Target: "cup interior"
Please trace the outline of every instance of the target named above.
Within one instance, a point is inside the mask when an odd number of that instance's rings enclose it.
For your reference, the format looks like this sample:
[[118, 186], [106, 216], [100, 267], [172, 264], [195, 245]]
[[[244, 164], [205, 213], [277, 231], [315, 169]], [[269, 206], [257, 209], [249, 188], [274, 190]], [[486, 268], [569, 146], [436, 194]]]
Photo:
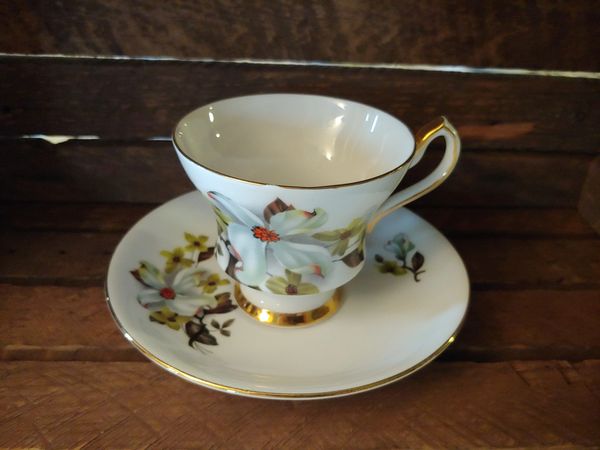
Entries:
[[215, 102], [197, 109], [188, 114], [177, 124], [174, 134], [174, 142], [180, 152], [196, 163], [208, 169], [234, 178], [266, 184], [303, 187], [329, 186], [359, 182], [380, 176], [408, 162], [414, 150], [414, 139], [409, 129], [398, 119], [376, 108], [346, 100], [320, 96], [289, 94], [269, 94], [233, 98]]

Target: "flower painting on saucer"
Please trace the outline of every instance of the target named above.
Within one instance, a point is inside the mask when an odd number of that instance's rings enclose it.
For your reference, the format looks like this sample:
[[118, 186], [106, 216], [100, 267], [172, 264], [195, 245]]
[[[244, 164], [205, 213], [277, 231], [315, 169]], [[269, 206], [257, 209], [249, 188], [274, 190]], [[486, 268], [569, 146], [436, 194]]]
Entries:
[[[469, 301], [470, 283], [463, 261], [447, 239], [431, 225], [407, 209], [399, 209], [383, 220], [369, 237], [364, 266], [355, 281], [343, 290], [343, 305], [328, 322], [295, 329], [274, 328], [257, 320], [244, 309], [241, 287], [220, 269], [218, 243], [228, 236], [218, 235], [212, 207], [201, 192], [191, 192], [159, 207], [129, 231], [115, 250], [107, 275], [106, 294], [109, 310], [124, 336], [147, 357], [171, 373], [188, 381], [226, 393], [276, 399], [320, 399], [363, 392], [407, 376], [425, 366], [453, 342], [464, 319]], [[358, 249], [363, 226], [349, 215], [301, 235], [303, 242], [321, 246], [332, 258], [333, 270], [351, 271], [356, 270], [339, 259]], [[317, 295], [319, 275], [302, 274], [281, 267], [267, 243], [264, 251], [272, 266], [263, 286], [284, 303], [310, 301], [309, 295]], [[287, 199], [274, 203], [269, 195], [266, 215], [260, 214], [266, 229], [290, 237], [271, 224]], [[220, 216], [224, 232], [233, 222], [232, 211], [222, 209]], [[222, 243], [223, 262], [233, 261]], [[263, 317], [277, 314], [267, 309]], [[255, 215], [263, 202], [255, 201], [256, 208]], [[206, 395], [189, 391], [188, 395]]]
[[141, 261], [137, 269], [131, 271], [131, 275], [144, 287], [137, 294], [137, 302], [150, 312], [148, 317], [150, 321], [177, 331], [183, 330], [188, 337], [188, 346], [202, 350], [205, 345], [215, 346], [219, 343], [215, 335], [232, 336], [229, 328], [234, 321], [233, 317], [221, 323], [213, 318], [208, 324], [204, 321], [213, 314], [226, 314], [237, 308], [232, 301], [231, 284], [229, 280], [223, 279], [216, 273], [210, 273], [205, 262], [213, 256], [215, 248], [206, 246], [208, 236], [196, 235], [187, 232], [183, 234], [188, 244], [184, 247], [177, 247], [170, 251], [164, 250], [160, 252], [164, 262], [163, 271], [147, 260]]
[[[390, 240], [385, 245], [385, 250], [393, 254], [397, 261], [389, 260], [378, 254], [375, 255], [375, 260], [378, 264], [379, 273], [389, 273], [398, 276], [404, 275], [409, 272], [412, 274], [415, 282], [420, 282], [419, 276], [426, 271], [422, 269], [425, 262], [425, 256], [416, 249], [415, 245], [411, 242], [406, 234], [402, 233], [398, 233]], [[408, 259], [412, 252], [409, 264]]]
[[[205, 306], [213, 306], [217, 303], [214, 298], [203, 294], [198, 290], [196, 279], [205, 272], [201, 269], [197, 268], [189, 268], [181, 270], [176, 274], [172, 281], [167, 282], [163, 274], [154, 266], [147, 261], [143, 261], [140, 266], [137, 272], [142, 281], [148, 288], [141, 291], [138, 295], [139, 302], [146, 308], [150, 310], [157, 310], [167, 306], [172, 311], [181, 315], [193, 315], [201, 308]], [[166, 272], [173, 271], [167, 268]]]

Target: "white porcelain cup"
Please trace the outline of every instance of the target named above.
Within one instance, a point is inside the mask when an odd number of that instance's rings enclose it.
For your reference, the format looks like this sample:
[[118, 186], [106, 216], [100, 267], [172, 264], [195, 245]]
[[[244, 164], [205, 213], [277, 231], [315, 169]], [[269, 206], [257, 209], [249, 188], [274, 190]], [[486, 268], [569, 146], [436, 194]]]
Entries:
[[[339, 288], [358, 274], [366, 257], [365, 236], [383, 216], [429, 192], [442, 183], [454, 169], [460, 154], [460, 140], [454, 127], [442, 116], [422, 128], [414, 138], [407, 126], [393, 116], [373, 107], [347, 100], [322, 96], [287, 94], [270, 94], [232, 98], [215, 102], [192, 111], [180, 120], [174, 131], [173, 142], [180, 161], [192, 182], [207, 198], [215, 210], [219, 236], [215, 249], [220, 267], [240, 284], [236, 297], [243, 309], [263, 322], [282, 325], [307, 324], [327, 316], [339, 306]], [[424, 179], [393, 194], [406, 172], [420, 160], [431, 141], [440, 136], [446, 140], [445, 154], [439, 165]]]

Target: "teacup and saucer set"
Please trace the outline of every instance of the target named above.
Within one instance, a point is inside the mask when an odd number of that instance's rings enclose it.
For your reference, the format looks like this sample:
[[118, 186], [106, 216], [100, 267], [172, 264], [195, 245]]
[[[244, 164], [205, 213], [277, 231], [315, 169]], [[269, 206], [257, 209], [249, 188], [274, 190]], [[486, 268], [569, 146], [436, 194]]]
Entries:
[[[460, 140], [453, 126], [443, 116], [427, 125], [414, 136], [402, 122], [377, 108], [342, 99], [311, 95], [269, 94], [226, 99], [198, 108], [179, 120], [172, 139], [181, 165], [198, 190], [181, 196], [155, 209], [133, 226], [116, 248], [107, 273], [106, 296], [111, 313], [124, 336], [148, 358], [170, 372], [193, 383], [232, 394], [272, 399], [313, 399], [342, 396], [367, 391], [406, 377], [429, 363], [453, 342], [465, 317], [469, 298], [469, 278], [459, 254], [440, 232], [403, 206], [434, 189], [450, 175], [460, 155]], [[431, 140], [443, 136], [447, 147], [437, 169], [420, 181], [393, 194], [407, 171], [420, 161]]]

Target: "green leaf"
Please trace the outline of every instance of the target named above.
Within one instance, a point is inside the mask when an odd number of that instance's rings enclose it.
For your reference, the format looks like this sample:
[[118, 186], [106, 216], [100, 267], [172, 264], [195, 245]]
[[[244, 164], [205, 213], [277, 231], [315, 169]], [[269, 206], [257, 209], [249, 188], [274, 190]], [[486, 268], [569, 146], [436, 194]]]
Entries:
[[220, 331], [220, 335], [221, 334], [225, 336], [229, 337], [231, 336], [231, 332], [229, 330], [225, 330], [221, 329]]
[[222, 328], [229, 328], [227, 327], [231, 326], [235, 319], [230, 319], [226, 321], [225, 321], [222, 326]]
[[341, 234], [339, 230], [335, 230], [337, 231], [328, 231], [316, 233], [312, 235], [315, 239], [323, 241], [333, 242], [338, 240]]
[[362, 229], [366, 228], [366, 222], [361, 218], [356, 218], [352, 220], [353, 221], [349, 224], [348, 228], [351, 232], [353, 236], [359, 234], [362, 230]]
[[218, 219], [226, 225], [228, 225], [231, 223], [232, 219], [227, 215], [219, 208], [213, 206], [213, 210]]
[[220, 327], [219, 323], [215, 320], [213, 319], [211, 322], [211, 324], [214, 328], [219, 329], [220, 329]]
[[338, 242], [335, 246], [331, 252], [333, 255], [337, 255], [342, 256], [346, 251], [348, 247], [349, 241], [349, 239], [345, 239], [338, 241]]
[[366, 241], [366, 239], [364, 239], [364, 234], [363, 234], [360, 239], [359, 244], [357, 248], [357, 249], [359, 252], [364, 254], [364, 250]]
[[217, 224], [218, 232], [221, 233], [227, 228], [230, 223], [231, 223], [232, 219], [229, 217], [218, 208], [213, 206], [213, 210], [215, 214]]

